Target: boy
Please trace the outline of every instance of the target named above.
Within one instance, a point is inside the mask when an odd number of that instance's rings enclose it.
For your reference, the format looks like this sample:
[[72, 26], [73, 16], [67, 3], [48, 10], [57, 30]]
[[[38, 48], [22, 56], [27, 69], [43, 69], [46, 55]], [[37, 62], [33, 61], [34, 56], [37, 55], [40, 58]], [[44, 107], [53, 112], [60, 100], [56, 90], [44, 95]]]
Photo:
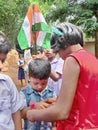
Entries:
[[[54, 90], [52, 87], [47, 86], [49, 75], [50, 77], [51, 70], [51, 66], [49, 62], [47, 60], [39, 58], [35, 58], [37, 59], [30, 60], [32, 61], [30, 62], [28, 67], [29, 71], [29, 78], [30, 82], [27, 86], [26, 88], [22, 89], [22, 93], [23, 92], [21, 96], [23, 100], [22, 99], [22, 103], [24, 103], [23, 107], [22, 112], [22, 116], [24, 119], [24, 130], [52, 130], [52, 124], [49, 122], [39, 122], [37, 121], [34, 123], [29, 122], [26, 118], [26, 113], [28, 110], [33, 108], [38, 109], [43, 109], [49, 107], [55, 100], [51, 99], [51, 98], [56, 97]], [[24, 98], [23, 97], [24, 95]], [[23, 101], [24, 99], [24, 102]], [[26, 108], [27, 107], [29, 108]]]
[[[22, 130], [21, 123], [20, 109], [19, 102], [19, 94], [14, 83], [13, 82], [10, 77], [4, 74], [0, 74], [0, 130]], [[3, 63], [5, 60], [9, 51], [10, 51], [11, 47], [11, 46], [7, 38], [4, 33], [0, 31], [0, 71], [2, 71]]]
[[51, 72], [50, 77], [48, 81], [48, 85], [53, 87], [57, 97], [58, 96], [59, 96], [60, 91], [61, 87], [62, 79], [62, 72], [64, 61], [64, 60], [59, 57], [60, 56], [56, 54], [58, 53], [54, 53], [53, 50], [54, 49], [49, 49], [51, 50], [45, 50], [45, 55], [47, 56], [49, 63], [50, 61], [51, 67]]

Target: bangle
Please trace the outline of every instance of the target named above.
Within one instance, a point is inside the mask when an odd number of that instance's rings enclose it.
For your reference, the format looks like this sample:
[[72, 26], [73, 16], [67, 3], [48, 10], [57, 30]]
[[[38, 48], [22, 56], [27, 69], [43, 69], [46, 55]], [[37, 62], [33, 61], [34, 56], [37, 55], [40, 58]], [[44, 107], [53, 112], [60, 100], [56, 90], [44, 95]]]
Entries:
[[35, 106], [35, 102], [30, 102], [29, 106], [31, 107], [29, 108], [34, 108]]

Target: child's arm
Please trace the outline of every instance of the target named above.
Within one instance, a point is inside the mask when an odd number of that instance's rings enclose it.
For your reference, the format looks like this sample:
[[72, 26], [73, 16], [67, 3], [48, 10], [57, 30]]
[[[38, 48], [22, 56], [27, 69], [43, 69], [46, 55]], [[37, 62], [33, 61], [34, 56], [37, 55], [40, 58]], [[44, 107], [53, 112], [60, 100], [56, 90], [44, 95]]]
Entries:
[[20, 107], [21, 105], [20, 110], [21, 114], [21, 118], [25, 119], [26, 117], [26, 115], [27, 111], [31, 109], [30, 107], [27, 107], [27, 103], [25, 94], [21, 91], [20, 92]]
[[13, 122], [14, 120], [15, 130], [22, 130], [22, 122], [21, 117], [20, 110], [16, 111], [16, 112], [12, 114]]
[[24, 61], [19, 60], [18, 63], [18, 67], [24, 67]]
[[[47, 108], [51, 105], [53, 105], [56, 101], [58, 99], [54, 98], [50, 98], [43, 100], [39, 102], [33, 102], [33, 109], [43, 109]], [[31, 106], [32, 109], [32, 101], [30, 106]]]
[[30, 107], [25, 107], [27, 108], [23, 108], [21, 111], [21, 118], [26, 119], [26, 114], [28, 110], [32, 110], [31, 109]]
[[37, 109], [43, 109], [47, 108], [50, 104], [46, 102], [45, 101], [45, 100], [38, 102], [34, 102], [34, 107], [32, 108]]
[[26, 115], [28, 110], [37, 109], [45, 109], [46, 108], [51, 104], [46, 102], [48, 101], [41, 101], [39, 102], [30, 102], [30, 106], [28, 107], [23, 108], [21, 111], [21, 116], [24, 120], [26, 117]]
[[[31, 102], [31, 104], [30, 107], [26, 107], [21, 110], [21, 116], [23, 119], [26, 119], [26, 115], [28, 110], [32, 110], [32, 109], [44, 109], [48, 107], [54, 103], [56, 99], [55, 98], [50, 98], [39, 102]], [[32, 104], [34, 104], [32, 105]], [[33, 106], [33, 107], [32, 107]]]

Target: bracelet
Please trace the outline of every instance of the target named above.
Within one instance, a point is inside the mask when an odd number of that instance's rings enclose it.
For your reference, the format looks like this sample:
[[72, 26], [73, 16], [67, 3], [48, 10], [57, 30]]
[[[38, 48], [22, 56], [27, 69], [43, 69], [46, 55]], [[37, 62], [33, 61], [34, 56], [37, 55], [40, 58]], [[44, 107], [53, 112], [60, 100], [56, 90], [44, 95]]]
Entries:
[[35, 102], [30, 102], [29, 106], [31, 107], [29, 108], [34, 108], [35, 106]]

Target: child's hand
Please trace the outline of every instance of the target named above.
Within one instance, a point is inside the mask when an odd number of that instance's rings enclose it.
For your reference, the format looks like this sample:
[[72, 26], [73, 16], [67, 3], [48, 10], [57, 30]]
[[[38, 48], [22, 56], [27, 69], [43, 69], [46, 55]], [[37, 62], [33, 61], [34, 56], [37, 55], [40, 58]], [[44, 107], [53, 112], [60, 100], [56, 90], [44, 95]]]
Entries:
[[39, 50], [37, 53], [37, 55], [32, 55], [33, 60], [34, 59], [38, 58], [47, 59], [47, 58], [44, 52], [42, 54]]
[[57, 100], [57, 98], [49, 98], [43, 101], [45, 101], [45, 102], [51, 105], [53, 105]]
[[49, 59], [47, 60], [51, 62], [54, 58], [55, 56], [55, 53], [53, 53], [53, 49], [47, 50], [45, 49], [44, 51], [47, 58]]
[[43, 101], [39, 101], [41, 102], [36, 102], [34, 108], [35, 109], [44, 109], [48, 107], [49, 107], [50, 103]]
[[33, 114], [34, 116], [35, 112], [34, 110], [28, 110], [26, 116], [27, 119], [32, 122], [35, 122], [34, 118]]
[[53, 57], [54, 57], [54, 54], [52, 49], [48, 50], [44, 50], [45, 54], [48, 58]]
[[56, 102], [57, 98], [48, 98], [48, 99], [38, 102], [35, 103], [35, 107], [33, 108], [38, 109], [43, 109], [47, 108], [51, 105], [52, 105]]

